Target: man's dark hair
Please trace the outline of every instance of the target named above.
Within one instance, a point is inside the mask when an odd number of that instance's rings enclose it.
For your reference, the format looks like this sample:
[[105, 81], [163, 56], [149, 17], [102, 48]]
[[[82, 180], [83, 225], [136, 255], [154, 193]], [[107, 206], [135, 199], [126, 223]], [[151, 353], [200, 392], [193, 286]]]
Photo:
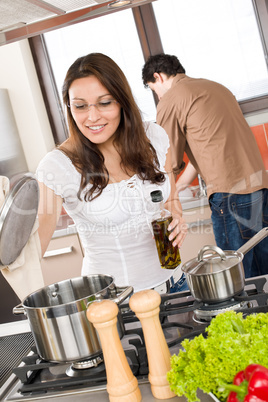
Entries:
[[142, 78], [144, 86], [147, 87], [148, 82], [154, 83], [155, 79], [153, 75], [155, 73], [163, 73], [167, 75], [167, 77], [174, 76], [179, 73], [185, 73], [185, 70], [176, 56], [162, 53], [161, 54], [153, 55], [149, 57], [144, 66], [142, 70]]

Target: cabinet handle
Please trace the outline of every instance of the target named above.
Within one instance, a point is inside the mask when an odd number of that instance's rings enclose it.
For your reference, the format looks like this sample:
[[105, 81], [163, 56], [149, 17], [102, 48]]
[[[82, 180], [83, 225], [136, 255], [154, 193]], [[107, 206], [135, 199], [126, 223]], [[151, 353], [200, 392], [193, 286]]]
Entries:
[[44, 258], [46, 258], [54, 256], [67, 254], [72, 252], [73, 250], [73, 246], [69, 246], [71, 247], [67, 247], [59, 249], [48, 251], [46, 251], [43, 257]]

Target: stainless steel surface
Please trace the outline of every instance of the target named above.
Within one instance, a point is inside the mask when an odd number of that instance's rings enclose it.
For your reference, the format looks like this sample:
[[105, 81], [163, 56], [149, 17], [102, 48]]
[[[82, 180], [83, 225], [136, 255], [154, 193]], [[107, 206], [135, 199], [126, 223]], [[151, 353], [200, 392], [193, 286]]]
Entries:
[[[4, 389], [0, 389], [0, 400], [5, 401], [21, 402], [28, 401], [30, 402], [42, 400], [46, 400], [49, 402], [56, 402], [60, 401], [65, 402], [73, 402], [74, 400], [78, 402], [109, 402], [109, 397], [105, 385], [96, 387], [85, 387], [81, 389], [65, 389], [64, 386], [60, 392], [50, 392], [47, 394], [40, 394], [36, 393], [23, 395], [18, 391], [21, 385], [14, 375], [11, 375], [9, 379], [6, 383]], [[30, 330], [28, 321], [23, 322], [13, 323], [0, 325], [0, 332], [3, 337], [15, 334], [29, 332]], [[154, 402], [158, 401], [152, 395], [150, 383], [146, 379], [139, 381], [139, 387], [141, 391], [143, 402]], [[218, 400], [212, 395], [205, 394], [198, 390], [198, 396], [202, 402], [214, 402]], [[184, 317], [173, 315], [171, 319], [175, 322], [185, 323], [189, 322], [187, 317], [188, 313], [182, 316]], [[162, 401], [186, 402], [186, 398], [182, 397], [174, 397], [174, 398]], [[264, 276], [266, 280], [263, 290], [268, 293], [268, 275]], [[186, 302], [189, 297], [185, 296], [187, 292], [182, 292], [182, 302]], [[170, 348], [171, 354], [176, 353], [176, 347]], [[123, 345], [124, 343], [125, 336], [121, 341]]]
[[199, 191], [199, 197], [206, 197], [207, 195], [206, 183], [205, 182], [201, 176], [202, 175], [198, 174]]
[[13, 263], [17, 258], [28, 241], [35, 223], [38, 210], [39, 198], [39, 189], [37, 181], [32, 175], [28, 174], [19, 179], [13, 186], [5, 200], [0, 213], [0, 266], [7, 266]]
[[[195, 299], [209, 303], [227, 300], [231, 297], [238, 294], [244, 289], [245, 279], [244, 269], [242, 262], [244, 254], [265, 238], [268, 234], [268, 228], [265, 228], [260, 231], [251, 239], [247, 242], [237, 251], [223, 251], [218, 247], [212, 245], [204, 246], [199, 252], [197, 257], [183, 264], [182, 269], [186, 276], [187, 283], [192, 294]], [[204, 254], [208, 251], [214, 251], [210, 254]]]
[[[107, 392], [106, 387], [100, 386], [90, 390], [90, 393], [87, 388], [78, 390], [71, 393], [67, 391], [63, 390], [59, 396], [59, 394], [52, 396], [48, 398], [47, 396], [39, 397], [38, 400], [47, 400], [50, 402], [74, 402], [74, 400], [78, 402], [109, 402], [109, 397]], [[141, 392], [142, 398], [142, 402], [150, 402], [159, 401], [159, 399], [154, 398], [152, 394], [150, 384], [148, 380], [143, 382], [139, 382], [139, 387]], [[6, 397], [5, 401], [33, 401], [38, 399], [33, 396], [25, 397], [21, 399], [18, 393], [14, 395], [11, 395]], [[199, 390], [197, 394], [201, 401], [202, 402], [214, 402], [218, 400], [210, 394], [205, 394]], [[187, 399], [184, 397], [179, 397], [177, 396], [171, 399], [161, 399], [161, 401], [166, 402], [187, 402]]]
[[[182, 267], [182, 271], [185, 273], [187, 282], [192, 295], [197, 300], [207, 302], [217, 302], [227, 300], [231, 297], [239, 293], [243, 290], [245, 281], [243, 265], [242, 264], [243, 254], [231, 251], [223, 251], [217, 247], [213, 246], [204, 246], [199, 252], [198, 257], [186, 262]], [[209, 250], [217, 252], [216, 253], [204, 254]]]
[[[188, 268], [188, 273], [197, 275], [204, 274], [208, 274], [221, 271], [223, 269], [227, 269], [231, 267], [235, 264], [241, 262], [244, 256], [240, 253], [232, 251], [224, 251], [218, 247], [213, 245], [208, 245], [210, 246], [205, 246], [199, 251], [197, 259], [198, 263]], [[204, 254], [208, 251], [213, 251], [215, 254]]]
[[188, 274], [186, 270], [182, 269], [185, 273], [187, 282], [192, 295], [197, 300], [211, 303], [212, 302], [218, 302], [226, 300], [235, 295], [240, 293], [244, 287], [244, 272], [243, 267], [241, 263], [237, 263], [230, 268], [217, 272], [196, 275]]
[[[133, 291], [132, 287], [117, 288], [114, 282], [114, 277], [107, 275], [93, 275], [89, 276], [79, 277], [52, 284], [37, 291], [31, 294], [24, 299], [21, 306], [13, 309], [14, 314], [20, 314], [25, 312], [29, 321], [39, 355], [45, 360], [55, 362], [71, 362], [85, 360], [96, 356], [102, 353], [101, 347], [97, 333], [94, 327], [86, 318], [86, 310], [90, 302], [106, 299], [113, 299], [117, 304], [121, 302], [131, 295]], [[118, 318], [118, 331], [121, 338], [124, 330], [119, 313]]]
[[266, 237], [268, 236], [268, 227], [266, 227], [261, 230], [254, 236], [241, 247], [237, 250], [239, 252], [243, 254], [245, 254], [249, 251], [256, 245], [260, 242]]

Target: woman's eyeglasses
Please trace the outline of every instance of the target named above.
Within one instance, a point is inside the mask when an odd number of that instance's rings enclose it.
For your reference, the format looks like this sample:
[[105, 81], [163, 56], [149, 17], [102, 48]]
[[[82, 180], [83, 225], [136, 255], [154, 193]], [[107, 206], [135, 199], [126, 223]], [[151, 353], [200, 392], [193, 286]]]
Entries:
[[90, 107], [94, 106], [100, 112], [107, 112], [111, 111], [115, 109], [115, 105], [119, 102], [113, 99], [108, 99], [110, 100], [105, 100], [98, 102], [95, 104], [80, 103], [78, 102], [72, 103], [68, 105], [73, 113], [84, 113], [89, 111]]

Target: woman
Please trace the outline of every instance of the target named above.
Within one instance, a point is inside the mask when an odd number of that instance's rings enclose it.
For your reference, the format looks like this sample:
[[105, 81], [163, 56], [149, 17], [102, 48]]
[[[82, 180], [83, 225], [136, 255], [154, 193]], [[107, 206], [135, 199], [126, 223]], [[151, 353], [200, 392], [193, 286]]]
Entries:
[[[82, 275], [95, 274], [109, 274], [114, 276], [116, 285], [132, 285], [135, 291], [147, 288], [153, 288], [165, 282], [170, 283], [171, 272], [160, 267], [155, 243], [151, 233], [150, 214], [152, 207], [150, 192], [156, 189], [162, 190], [167, 207], [173, 214], [173, 220], [170, 226], [172, 240], [174, 245], [180, 247], [186, 234], [186, 225], [181, 216], [181, 206], [178, 200], [172, 200], [171, 194], [175, 194], [175, 181], [170, 173], [170, 181], [166, 172], [170, 172], [169, 141], [166, 133], [161, 127], [151, 123], [143, 123], [140, 112], [135, 102], [129, 85], [122, 71], [113, 60], [103, 54], [93, 53], [76, 60], [67, 72], [63, 87], [63, 101], [67, 108], [67, 114], [70, 136], [61, 146], [46, 155], [40, 163], [37, 170], [37, 177], [40, 184], [39, 230], [42, 252], [44, 253], [55, 229], [63, 206], [74, 221], [85, 251], [82, 270]], [[182, 290], [186, 284], [183, 277], [179, 283]], [[178, 285], [173, 287], [173, 291], [179, 290]], [[171, 284], [175, 283], [171, 277]]]

